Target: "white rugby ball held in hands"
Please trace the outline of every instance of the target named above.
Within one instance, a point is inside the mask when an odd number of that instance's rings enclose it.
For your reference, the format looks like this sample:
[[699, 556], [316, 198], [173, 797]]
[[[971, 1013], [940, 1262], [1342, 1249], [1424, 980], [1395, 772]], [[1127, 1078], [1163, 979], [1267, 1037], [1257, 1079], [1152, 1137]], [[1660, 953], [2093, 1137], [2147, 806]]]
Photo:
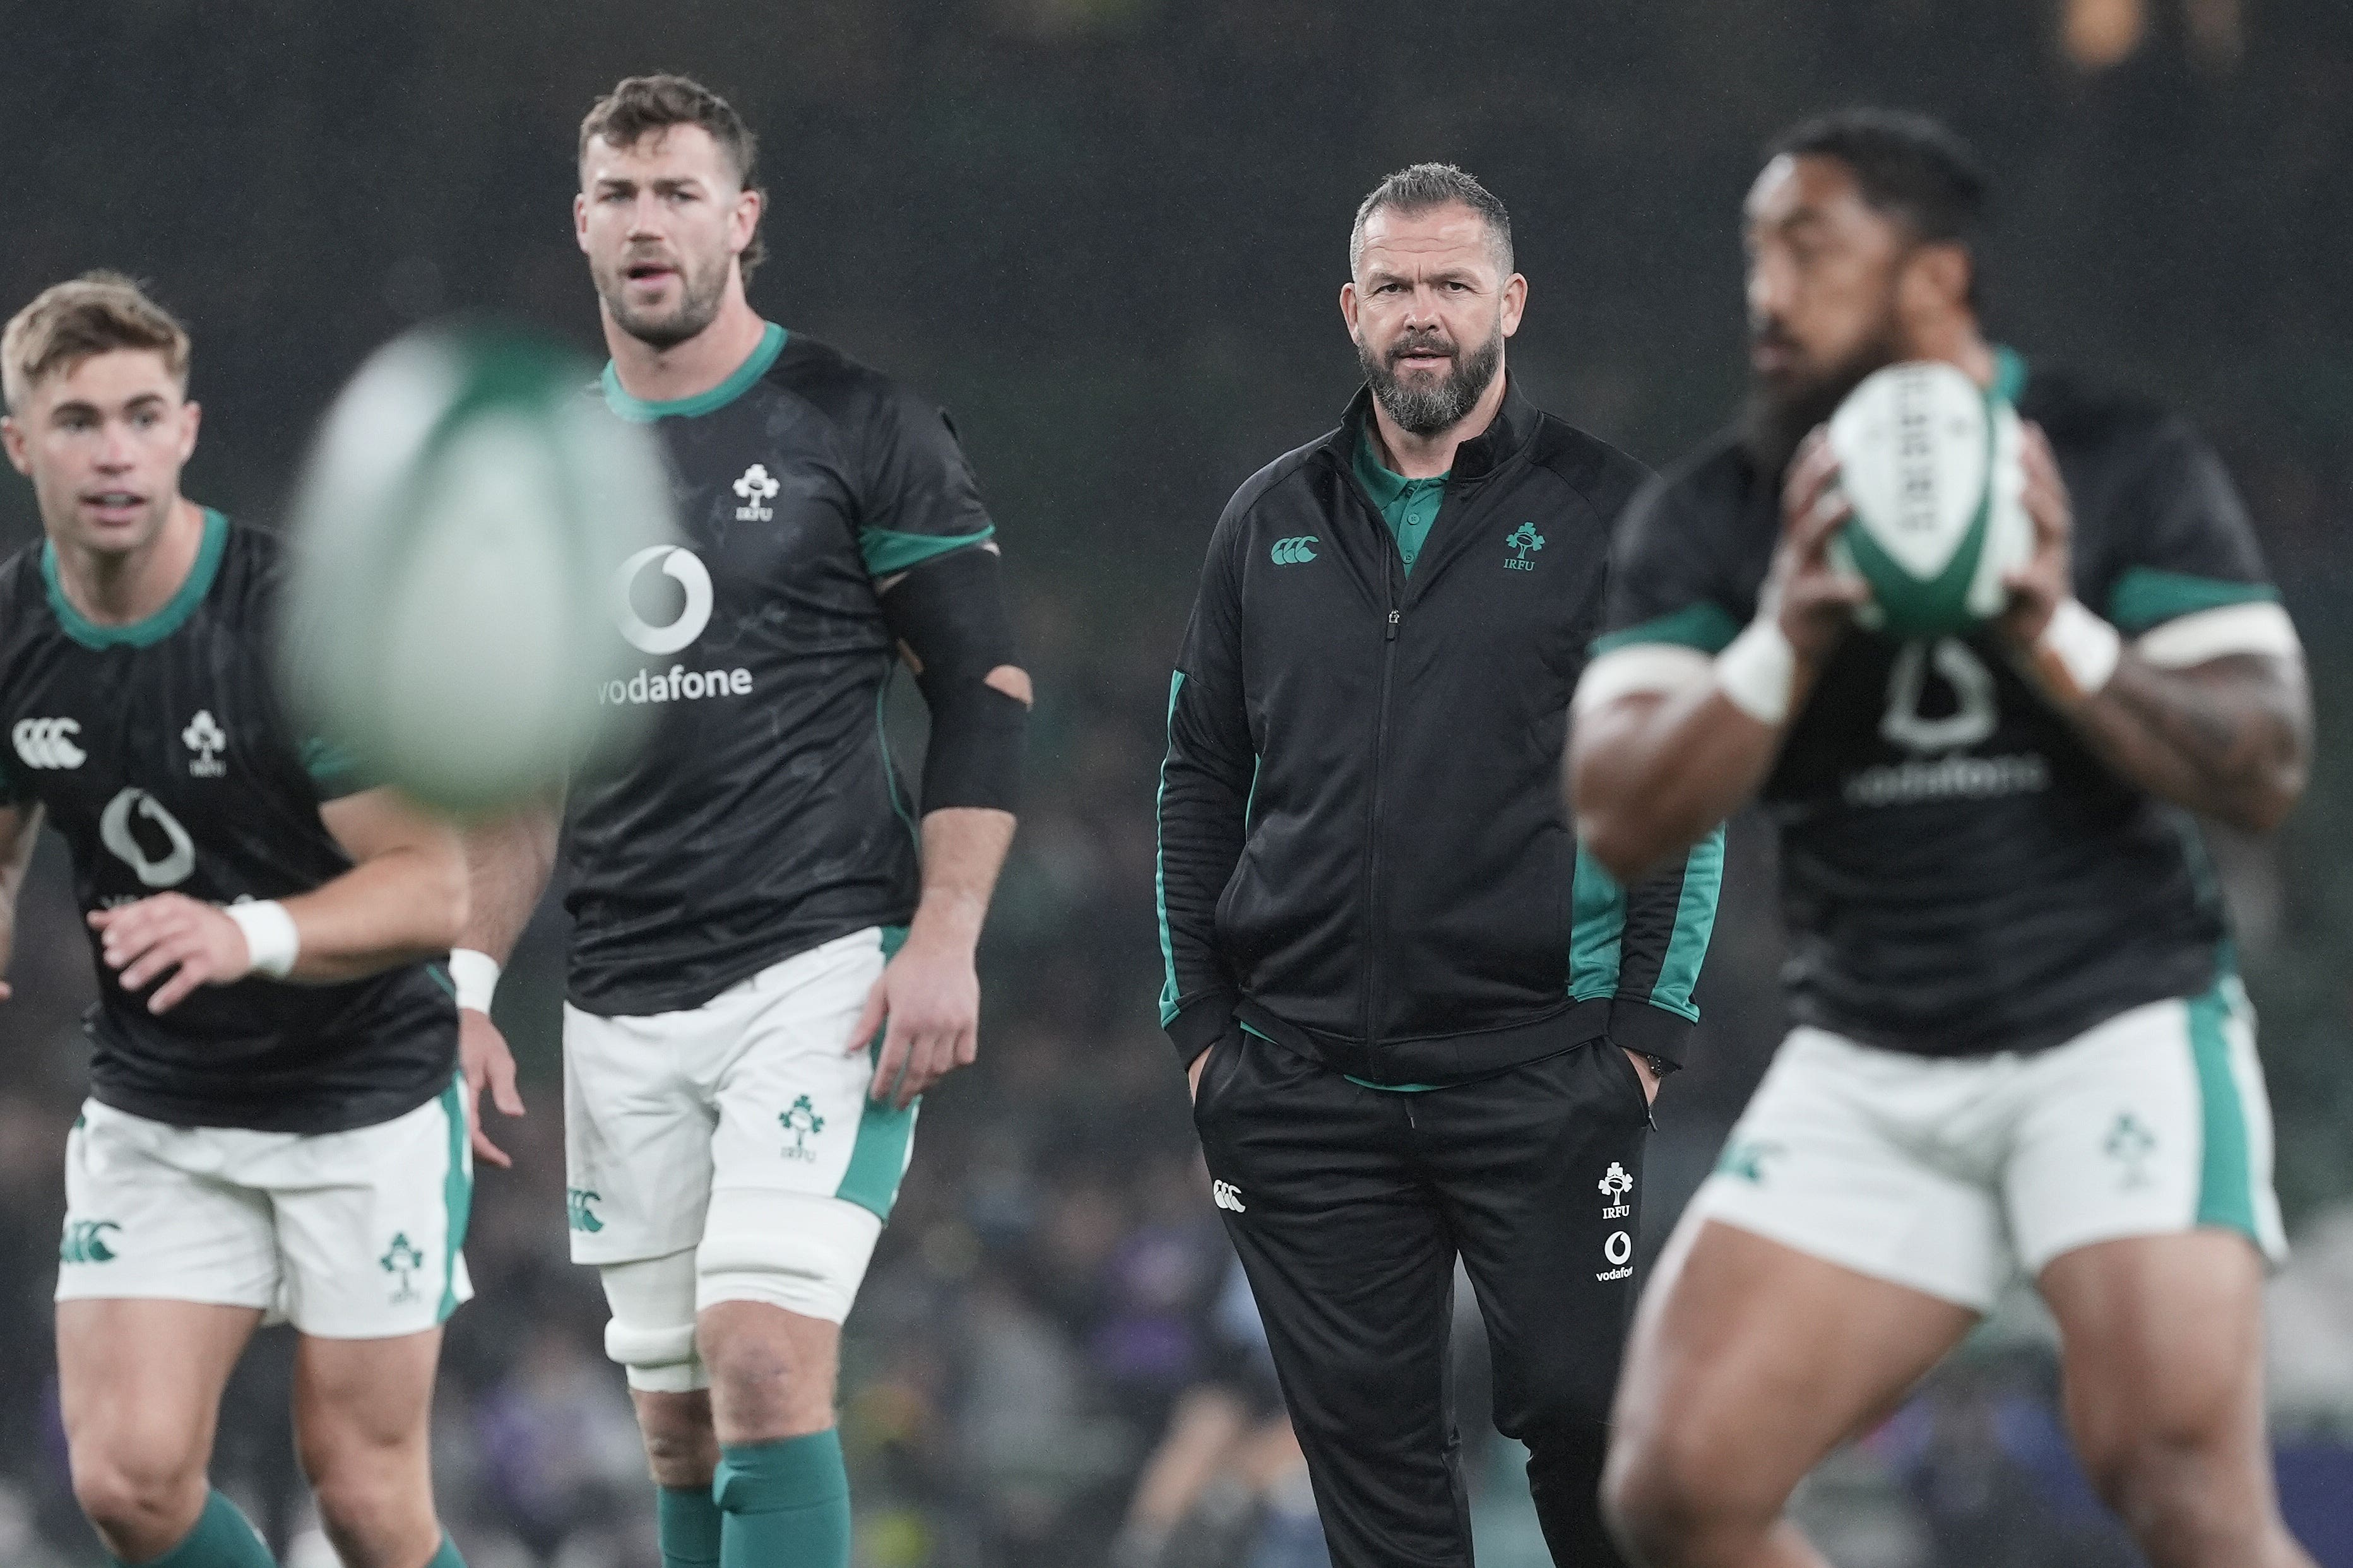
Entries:
[[2002, 577], [2031, 556], [2033, 532], [2022, 503], [2021, 426], [2014, 407], [1948, 363], [1910, 361], [1883, 368], [1866, 378], [1842, 402], [1829, 424], [1829, 441], [1839, 463], [1839, 483], [1853, 514], [1831, 544], [1835, 558], [1871, 584], [1873, 599], [1856, 614], [1861, 624], [1906, 639], [1954, 635], [2000, 614], [2008, 602]]

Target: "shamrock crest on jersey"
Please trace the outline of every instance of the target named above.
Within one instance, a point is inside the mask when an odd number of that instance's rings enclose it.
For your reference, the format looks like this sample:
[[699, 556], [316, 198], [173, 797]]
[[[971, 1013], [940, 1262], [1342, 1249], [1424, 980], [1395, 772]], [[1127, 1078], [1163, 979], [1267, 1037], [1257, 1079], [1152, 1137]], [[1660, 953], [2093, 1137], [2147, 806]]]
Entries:
[[779, 1123], [794, 1135], [795, 1142], [782, 1151], [785, 1158], [802, 1161], [814, 1161], [818, 1155], [807, 1147], [807, 1139], [822, 1132], [827, 1120], [815, 1110], [810, 1097], [804, 1093], [797, 1098], [790, 1108], [779, 1115]]
[[217, 755], [226, 749], [228, 739], [208, 709], [199, 709], [179, 737], [195, 756], [188, 765], [192, 776], [216, 778], [226, 776], [227, 765]]
[[735, 510], [736, 521], [765, 521], [773, 520], [774, 510], [765, 503], [780, 493], [780, 481], [769, 474], [763, 464], [754, 461], [731, 487], [745, 503]]

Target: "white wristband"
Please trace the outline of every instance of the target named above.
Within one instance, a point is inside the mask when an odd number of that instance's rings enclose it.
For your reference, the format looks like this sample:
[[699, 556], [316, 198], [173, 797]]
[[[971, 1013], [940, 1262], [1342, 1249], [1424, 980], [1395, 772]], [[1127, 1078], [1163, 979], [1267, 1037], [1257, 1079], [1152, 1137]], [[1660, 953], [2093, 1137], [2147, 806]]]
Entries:
[[1788, 721], [1794, 698], [1796, 676], [1796, 652], [1774, 618], [1760, 616], [1715, 658], [1714, 674], [1716, 684], [1732, 705], [1762, 723], [1778, 728]]
[[2058, 605], [2033, 649], [2036, 661], [2047, 680], [2080, 700], [2094, 696], [2111, 679], [2122, 652], [2121, 636], [2115, 627], [2072, 597]]
[[285, 979], [300, 955], [300, 934], [295, 923], [281, 903], [274, 900], [243, 900], [225, 906], [225, 912], [239, 929], [248, 947], [251, 972], [274, 979]]
[[488, 954], [479, 951], [459, 948], [451, 951], [448, 968], [455, 986], [458, 1007], [489, 1014], [501, 972], [501, 965]]

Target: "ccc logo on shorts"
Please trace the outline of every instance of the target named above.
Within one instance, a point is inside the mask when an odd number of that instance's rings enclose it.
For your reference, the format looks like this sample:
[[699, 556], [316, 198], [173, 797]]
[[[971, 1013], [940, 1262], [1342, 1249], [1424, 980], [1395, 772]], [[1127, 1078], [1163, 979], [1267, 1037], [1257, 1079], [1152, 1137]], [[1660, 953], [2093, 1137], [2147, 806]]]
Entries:
[[87, 755], [70, 738], [81, 732], [79, 721], [69, 718], [27, 718], [15, 724], [11, 735], [15, 751], [26, 766], [36, 769], [76, 769], [83, 764]]
[[1271, 552], [1271, 561], [1277, 565], [1306, 563], [1318, 558], [1314, 546], [1319, 542], [1319, 536], [1309, 535], [1286, 538], [1275, 542]]
[[122, 1227], [115, 1221], [69, 1221], [60, 1241], [58, 1258], [61, 1264], [90, 1264], [113, 1261], [117, 1256], [108, 1243], [107, 1235], [111, 1232], [119, 1233]]

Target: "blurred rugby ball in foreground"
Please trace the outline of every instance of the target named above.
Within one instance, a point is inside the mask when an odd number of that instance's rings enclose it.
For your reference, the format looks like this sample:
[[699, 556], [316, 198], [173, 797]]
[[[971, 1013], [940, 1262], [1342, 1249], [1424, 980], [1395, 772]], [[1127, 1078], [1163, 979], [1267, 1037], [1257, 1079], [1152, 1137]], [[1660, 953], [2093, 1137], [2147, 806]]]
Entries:
[[2021, 504], [2021, 425], [2014, 409], [1948, 363], [1916, 362], [1885, 367], [1866, 378], [1847, 396], [1829, 423], [1829, 440], [1840, 465], [1839, 483], [1853, 512], [1831, 547], [1834, 558], [1871, 584], [1873, 603], [1857, 613], [1861, 623], [1897, 637], [1920, 637], [1956, 634], [2001, 612], [2008, 601], [2002, 575], [2029, 559], [2032, 529]]
[[398, 339], [368, 359], [329, 411], [296, 490], [282, 651], [282, 679], [292, 711], [369, 781], [397, 785], [426, 803], [465, 814], [497, 810], [556, 784], [575, 767], [628, 747], [640, 710], [598, 701], [599, 688], [637, 668], [607, 602], [615, 565], [675, 535], [666, 469], [647, 432], [611, 418], [586, 393], [591, 368], [538, 338], [505, 330], [427, 328]]

